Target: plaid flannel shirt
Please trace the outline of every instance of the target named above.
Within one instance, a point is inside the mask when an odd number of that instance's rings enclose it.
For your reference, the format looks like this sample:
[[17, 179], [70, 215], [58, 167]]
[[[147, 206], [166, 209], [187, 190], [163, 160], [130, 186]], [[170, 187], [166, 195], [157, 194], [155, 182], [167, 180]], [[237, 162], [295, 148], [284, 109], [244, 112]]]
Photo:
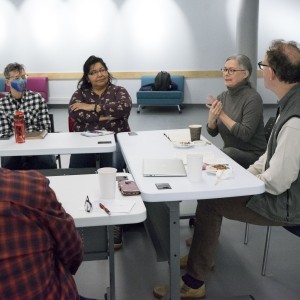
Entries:
[[20, 110], [24, 112], [26, 131], [30, 132], [35, 131], [46, 130], [51, 131], [51, 124], [46, 103], [42, 96], [38, 93], [27, 90], [24, 93], [22, 98], [17, 100], [9, 93], [2, 98], [0, 102], [0, 136], [9, 136], [13, 135], [14, 129], [14, 117], [15, 111]]
[[67, 299], [80, 299], [72, 274], [76, 272], [83, 259], [82, 241], [75, 227], [73, 219], [63, 208], [57, 200], [54, 192], [49, 186], [49, 180], [37, 171], [12, 171], [0, 168], [0, 299], [44, 299]]

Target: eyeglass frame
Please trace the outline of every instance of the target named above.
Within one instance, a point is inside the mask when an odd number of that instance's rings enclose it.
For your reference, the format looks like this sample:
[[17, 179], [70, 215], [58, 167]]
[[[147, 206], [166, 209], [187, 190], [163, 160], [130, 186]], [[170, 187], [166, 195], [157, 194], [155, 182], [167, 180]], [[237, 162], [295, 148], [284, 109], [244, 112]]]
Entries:
[[258, 66], [260, 70], [263, 70], [265, 66], [266, 67], [270, 67], [271, 69], [271, 66], [269, 65], [263, 64], [263, 63], [261, 60], [259, 63], [258, 61]]
[[85, 211], [89, 213], [93, 210], [93, 206], [89, 199], [89, 197], [87, 196], [85, 201], [84, 206]]
[[109, 73], [108, 72], [106, 69], [102, 68], [98, 70], [95, 70], [88, 72], [88, 75], [92, 76], [96, 76], [99, 72], [101, 75], [107, 74], [105, 73]]
[[28, 75], [26, 74], [19, 76], [11, 76], [8, 78], [6, 79], [11, 80], [17, 80], [21, 79], [26, 80], [28, 77]]
[[233, 69], [224, 67], [224, 68], [219, 69], [224, 73], [229, 73], [227, 74], [232, 75], [239, 71], [247, 71], [243, 69]]

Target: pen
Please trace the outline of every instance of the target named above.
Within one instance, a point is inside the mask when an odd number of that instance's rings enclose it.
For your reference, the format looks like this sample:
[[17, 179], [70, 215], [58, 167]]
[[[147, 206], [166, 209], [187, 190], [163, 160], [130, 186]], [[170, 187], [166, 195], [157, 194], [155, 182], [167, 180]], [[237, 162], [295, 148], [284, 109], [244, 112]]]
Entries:
[[163, 135], [170, 141], [172, 142], [169, 136], [165, 133]]
[[99, 203], [100, 208], [104, 210], [108, 215], [111, 215], [111, 212], [101, 203]]

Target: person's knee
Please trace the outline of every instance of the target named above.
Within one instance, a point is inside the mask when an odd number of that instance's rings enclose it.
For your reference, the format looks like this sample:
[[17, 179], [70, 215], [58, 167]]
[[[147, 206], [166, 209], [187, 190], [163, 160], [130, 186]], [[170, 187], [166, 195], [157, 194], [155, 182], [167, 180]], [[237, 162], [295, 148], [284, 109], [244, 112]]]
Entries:
[[223, 148], [222, 151], [227, 155], [234, 160], [236, 160], [237, 159], [239, 154], [237, 149], [232, 147], [225, 147], [227, 148]]

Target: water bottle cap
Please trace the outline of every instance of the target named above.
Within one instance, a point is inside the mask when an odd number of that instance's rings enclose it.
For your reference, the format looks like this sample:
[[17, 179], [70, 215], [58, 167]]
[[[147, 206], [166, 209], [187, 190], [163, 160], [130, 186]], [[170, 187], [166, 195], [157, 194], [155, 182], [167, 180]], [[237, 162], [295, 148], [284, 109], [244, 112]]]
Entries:
[[15, 115], [20, 116], [24, 115], [24, 112], [22, 111], [17, 111], [16, 110]]

